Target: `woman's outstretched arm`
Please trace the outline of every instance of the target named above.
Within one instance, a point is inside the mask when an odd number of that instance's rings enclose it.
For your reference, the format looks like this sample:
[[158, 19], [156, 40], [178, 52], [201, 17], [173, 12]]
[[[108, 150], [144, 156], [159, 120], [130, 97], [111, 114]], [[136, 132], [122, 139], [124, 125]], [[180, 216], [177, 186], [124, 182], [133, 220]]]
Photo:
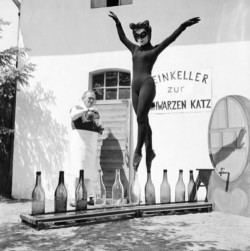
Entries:
[[158, 45], [156, 47], [156, 52], [159, 54], [167, 47], [178, 38], [181, 33], [188, 27], [193, 25], [199, 22], [200, 20], [199, 16], [194, 18], [190, 19], [180, 25], [169, 37], [164, 40]]
[[123, 30], [121, 23], [115, 13], [114, 13], [110, 11], [110, 12], [109, 16], [115, 21], [117, 29], [118, 34], [121, 41], [131, 52], [133, 52], [135, 45], [136, 44], [134, 44], [128, 39], [127, 38]]

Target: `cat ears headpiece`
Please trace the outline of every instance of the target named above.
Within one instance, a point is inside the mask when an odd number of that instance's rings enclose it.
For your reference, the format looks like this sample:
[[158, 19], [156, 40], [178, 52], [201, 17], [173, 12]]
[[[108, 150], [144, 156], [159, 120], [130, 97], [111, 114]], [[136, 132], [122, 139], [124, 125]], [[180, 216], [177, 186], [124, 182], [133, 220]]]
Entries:
[[149, 40], [151, 40], [151, 37], [152, 29], [150, 25], [148, 20], [145, 20], [147, 21], [137, 23], [137, 24], [132, 23], [129, 25], [133, 32], [134, 37], [137, 42], [136, 36], [135, 38], [136, 30], [140, 29], [144, 29], [148, 34], [149, 36]]

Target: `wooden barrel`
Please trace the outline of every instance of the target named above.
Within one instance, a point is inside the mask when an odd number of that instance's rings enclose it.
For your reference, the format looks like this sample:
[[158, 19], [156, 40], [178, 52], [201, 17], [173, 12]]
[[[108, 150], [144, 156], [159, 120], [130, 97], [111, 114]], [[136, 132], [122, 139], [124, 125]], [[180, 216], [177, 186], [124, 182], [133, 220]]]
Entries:
[[232, 96], [227, 96], [221, 99], [216, 103], [209, 121], [208, 140], [210, 158], [216, 172], [222, 180], [232, 181], [236, 180], [240, 176], [250, 160], [249, 145], [250, 117], [250, 100], [242, 96], [234, 95]]

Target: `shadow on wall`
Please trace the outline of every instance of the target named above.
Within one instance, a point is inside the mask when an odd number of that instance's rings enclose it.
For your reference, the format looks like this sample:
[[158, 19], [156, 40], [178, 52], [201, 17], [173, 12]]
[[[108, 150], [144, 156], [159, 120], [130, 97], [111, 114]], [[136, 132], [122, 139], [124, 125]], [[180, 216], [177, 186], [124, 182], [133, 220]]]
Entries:
[[124, 197], [128, 197], [128, 191], [129, 183], [124, 171], [123, 167], [124, 165], [124, 161], [123, 152], [120, 146], [119, 140], [115, 137], [111, 131], [109, 129], [109, 133], [105, 139], [103, 139], [102, 145], [101, 147], [100, 164], [103, 174], [103, 179], [107, 192], [107, 196], [108, 198], [112, 198], [112, 187], [115, 181], [115, 179], [116, 169], [120, 169], [121, 182], [122, 182], [124, 189]]
[[216, 152], [212, 154], [211, 152], [210, 155], [209, 154], [212, 163], [215, 168], [220, 162], [221, 162], [227, 158], [237, 149], [241, 149], [244, 145], [244, 144], [243, 140], [246, 133], [246, 131], [245, 129], [241, 129], [239, 132], [238, 136], [230, 143], [229, 144], [222, 147]]
[[[213, 154], [211, 152], [209, 155], [212, 163], [215, 168], [218, 168], [219, 163], [224, 161], [226, 159], [233, 153], [237, 150], [241, 149], [244, 147], [244, 143], [243, 140], [246, 133], [246, 132], [245, 128], [240, 130], [238, 136], [230, 143], [221, 147], [218, 151]], [[230, 181], [230, 172], [228, 171], [224, 171], [225, 167], [221, 167], [219, 173], [220, 175], [225, 174], [223, 175], [227, 175], [225, 187], [225, 191], [228, 192]]]
[[[40, 170], [42, 173], [42, 184], [49, 190], [56, 188], [58, 180], [58, 170], [63, 167], [63, 163], [65, 160], [67, 147], [68, 143], [66, 139], [68, 134], [66, 127], [58, 123], [53, 117], [50, 110], [47, 108], [56, 104], [56, 99], [51, 91], [47, 92], [42, 88], [41, 84], [38, 83], [34, 90], [28, 92], [22, 91], [18, 93], [19, 104], [22, 104], [16, 108], [17, 120], [16, 119], [15, 149], [14, 170], [16, 178], [15, 190], [19, 193], [19, 192], [27, 194], [32, 187], [27, 187], [35, 184], [35, 172]], [[17, 175], [20, 175], [20, 178]]]

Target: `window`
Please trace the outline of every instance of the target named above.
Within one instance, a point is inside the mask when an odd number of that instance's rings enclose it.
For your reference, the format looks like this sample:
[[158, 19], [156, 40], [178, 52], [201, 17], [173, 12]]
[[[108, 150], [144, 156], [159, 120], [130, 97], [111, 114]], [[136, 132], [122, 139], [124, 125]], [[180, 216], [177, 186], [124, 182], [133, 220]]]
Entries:
[[110, 7], [124, 5], [132, 4], [132, 1], [134, 0], [91, 0], [91, 8], [97, 8], [106, 7]]
[[118, 6], [119, 4], [119, 0], [107, 0], [106, 3], [106, 7]]
[[105, 71], [92, 74], [92, 88], [96, 95], [96, 99], [99, 100], [112, 100], [129, 99], [130, 97], [130, 73], [125, 71], [117, 71], [111, 70], [109, 71]]

